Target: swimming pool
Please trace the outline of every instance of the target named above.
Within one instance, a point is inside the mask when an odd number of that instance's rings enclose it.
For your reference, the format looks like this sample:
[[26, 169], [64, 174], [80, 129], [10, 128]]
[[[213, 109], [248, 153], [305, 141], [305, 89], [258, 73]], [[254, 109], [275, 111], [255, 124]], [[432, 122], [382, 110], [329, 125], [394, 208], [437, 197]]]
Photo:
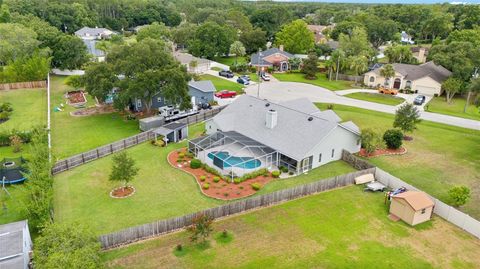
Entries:
[[246, 157], [230, 156], [229, 152], [221, 151], [215, 151], [208, 153], [208, 157], [212, 160], [215, 165], [221, 168], [227, 168], [231, 166], [246, 169], [253, 169], [258, 168], [261, 164], [261, 162], [251, 157]]

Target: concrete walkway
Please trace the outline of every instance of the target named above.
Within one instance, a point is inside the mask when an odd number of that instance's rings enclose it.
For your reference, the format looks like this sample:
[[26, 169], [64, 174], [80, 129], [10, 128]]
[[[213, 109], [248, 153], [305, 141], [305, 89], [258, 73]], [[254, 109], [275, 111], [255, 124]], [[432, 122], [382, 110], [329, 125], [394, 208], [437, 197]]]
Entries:
[[[395, 114], [397, 107], [345, 97], [334, 92], [314, 85], [294, 82], [270, 82], [268, 83], [262, 83], [260, 90], [260, 98], [265, 98], [273, 101], [280, 102], [305, 97], [314, 102], [330, 103], [350, 106], [382, 112], [391, 114]], [[434, 113], [421, 111], [421, 118], [425, 120], [435, 122], [476, 130], [480, 130], [480, 121], [479, 121]], [[257, 85], [250, 85], [245, 89], [246, 93], [255, 96], [257, 95]]]

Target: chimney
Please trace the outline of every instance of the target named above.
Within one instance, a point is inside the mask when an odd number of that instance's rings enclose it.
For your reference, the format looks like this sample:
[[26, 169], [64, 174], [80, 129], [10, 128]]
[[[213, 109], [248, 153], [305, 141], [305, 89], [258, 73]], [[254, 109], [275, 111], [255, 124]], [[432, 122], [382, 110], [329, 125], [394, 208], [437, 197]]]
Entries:
[[284, 51], [284, 45], [280, 45], [279, 48], [280, 51]]
[[424, 63], [426, 60], [425, 54], [426, 50], [424, 47], [422, 47], [419, 49], [418, 58], [418, 59], [420, 63]]
[[272, 129], [277, 125], [277, 121], [278, 115], [276, 110], [272, 109], [271, 109], [267, 111], [266, 116], [266, 127], [270, 129]]

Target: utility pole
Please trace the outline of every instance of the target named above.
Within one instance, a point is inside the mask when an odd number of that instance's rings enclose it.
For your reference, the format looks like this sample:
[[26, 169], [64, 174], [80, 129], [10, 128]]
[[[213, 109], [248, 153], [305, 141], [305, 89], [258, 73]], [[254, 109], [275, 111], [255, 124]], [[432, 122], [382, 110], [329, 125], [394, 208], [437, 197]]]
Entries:
[[338, 80], [339, 68], [339, 66], [340, 54], [339, 55], [337, 58], [337, 62], [336, 77], [336, 82]]
[[261, 65], [260, 66], [261, 54], [261, 48], [259, 48], [258, 55], [257, 63], [258, 65], [258, 74], [257, 72], [258, 80], [257, 97], [257, 98], [261, 98], [259, 96], [260, 91], [261, 75], [260, 67]]

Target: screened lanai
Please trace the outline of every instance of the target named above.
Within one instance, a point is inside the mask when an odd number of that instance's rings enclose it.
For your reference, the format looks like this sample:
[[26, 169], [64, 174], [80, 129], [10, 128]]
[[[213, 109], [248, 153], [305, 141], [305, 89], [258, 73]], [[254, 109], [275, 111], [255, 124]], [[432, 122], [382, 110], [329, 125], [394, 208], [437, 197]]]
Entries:
[[248, 137], [233, 131], [226, 132], [218, 131], [218, 132], [189, 141], [189, 151], [204, 163], [219, 170], [224, 175], [229, 175], [232, 179], [262, 168], [273, 169], [278, 169], [279, 155], [277, 151]]

